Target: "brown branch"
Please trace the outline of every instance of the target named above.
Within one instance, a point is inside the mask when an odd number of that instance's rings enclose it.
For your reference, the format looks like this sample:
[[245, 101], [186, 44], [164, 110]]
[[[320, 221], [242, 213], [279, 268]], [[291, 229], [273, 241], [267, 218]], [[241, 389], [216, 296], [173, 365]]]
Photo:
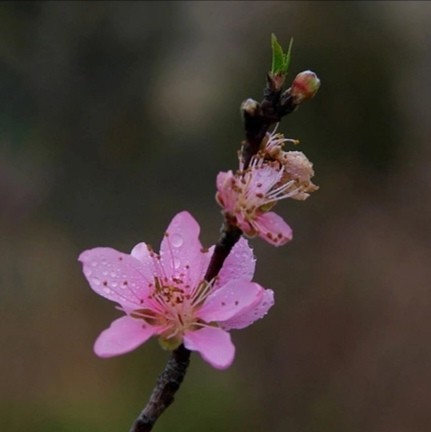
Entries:
[[151, 431], [156, 421], [166, 408], [173, 403], [175, 394], [184, 378], [188, 366], [190, 361], [190, 356], [191, 352], [182, 345], [172, 352], [164, 370], [157, 380], [155, 387], [146, 406], [130, 429], [130, 432], [147, 432]]
[[249, 99], [242, 104], [242, 109], [246, 140], [243, 142], [242, 153], [242, 158], [245, 170], [247, 168], [253, 155], [257, 153], [263, 139], [271, 126], [281, 121], [282, 118], [296, 109], [298, 105], [297, 100], [290, 95], [290, 88], [283, 93], [277, 79], [268, 74], [266, 88], [265, 86], [263, 99], [260, 104]]

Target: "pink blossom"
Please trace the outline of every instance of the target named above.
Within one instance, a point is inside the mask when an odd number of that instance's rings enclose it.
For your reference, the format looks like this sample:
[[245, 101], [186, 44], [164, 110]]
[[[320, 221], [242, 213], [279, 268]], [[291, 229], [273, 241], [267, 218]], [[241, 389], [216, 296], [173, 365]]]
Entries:
[[231, 171], [219, 173], [217, 177], [217, 193], [216, 198], [229, 217], [234, 219], [234, 223], [246, 234], [250, 236], [257, 235], [274, 245], [279, 246], [288, 242], [292, 237], [292, 231], [288, 224], [276, 213], [269, 211], [278, 200], [287, 197], [286, 192], [290, 184], [280, 184], [285, 171], [279, 167], [277, 162], [264, 164], [263, 159], [253, 159], [252, 164], [246, 171], [235, 174]]
[[231, 171], [219, 173], [217, 179], [217, 191], [216, 198], [228, 218], [247, 235], [252, 237], [257, 235], [276, 246], [283, 245], [292, 239], [292, 231], [288, 224], [278, 215], [270, 210], [275, 206], [278, 201], [287, 198], [302, 200], [306, 199], [313, 191], [319, 189], [310, 181], [314, 173], [311, 163], [302, 152], [294, 151], [283, 151], [284, 144], [289, 141], [298, 144], [297, 140], [287, 139], [282, 135], [275, 132], [266, 136], [257, 154], [252, 157], [248, 167], [244, 169], [244, 163], [240, 155], [240, 168], [235, 174]]
[[204, 250], [199, 240], [199, 225], [188, 212], [181, 212], [174, 217], [165, 234], [160, 247], [160, 254], [155, 253], [146, 243], [138, 243], [129, 255], [110, 248], [97, 248], [85, 251], [78, 258], [83, 264], [83, 270], [92, 289], [102, 296], [119, 304], [125, 315], [113, 321], [110, 327], [102, 332], [95, 343], [94, 350], [100, 357], [109, 357], [129, 352], [145, 342], [152, 336], [158, 336], [163, 347], [173, 350], [183, 342], [187, 349], [199, 352], [202, 358], [218, 369], [227, 368], [233, 362], [235, 350], [228, 330], [244, 328], [265, 315], [274, 302], [272, 292], [251, 281], [254, 273], [255, 260], [246, 240], [242, 239], [236, 244], [224, 264], [218, 276], [210, 282], [203, 280], [214, 248]]

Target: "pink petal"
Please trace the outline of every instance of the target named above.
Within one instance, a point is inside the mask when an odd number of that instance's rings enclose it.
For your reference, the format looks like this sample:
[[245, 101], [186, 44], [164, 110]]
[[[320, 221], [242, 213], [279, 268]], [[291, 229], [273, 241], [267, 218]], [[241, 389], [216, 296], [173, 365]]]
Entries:
[[228, 320], [220, 323], [221, 327], [226, 330], [235, 329], [241, 329], [247, 327], [257, 320], [263, 318], [274, 303], [274, 294], [272, 290], [264, 290], [262, 297], [257, 303], [244, 310], [239, 314]]
[[204, 251], [199, 240], [200, 227], [194, 218], [188, 212], [184, 211], [175, 216], [168, 227], [161, 244], [160, 252], [162, 265], [165, 271], [166, 276], [179, 278], [183, 280], [187, 279], [186, 283], [194, 286], [202, 279], [210, 258], [208, 251]]
[[156, 273], [157, 265], [157, 260], [156, 255], [149, 247], [144, 241], [135, 245], [130, 254], [130, 255], [135, 258], [142, 262], [147, 270], [148, 277]]
[[245, 309], [256, 303], [262, 295], [263, 289], [258, 284], [250, 282], [246, 280], [230, 280], [227, 284], [211, 293], [206, 300], [204, 304], [198, 312], [196, 316], [208, 323], [212, 322], [225, 321], [239, 314]]
[[236, 279], [242, 279], [251, 281], [255, 270], [255, 260], [252, 249], [250, 248], [247, 239], [241, 238], [235, 245], [225, 261], [221, 270], [220, 270], [218, 279], [215, 286], [224, 286], [229, 280]]
[[267, 212], [269, 213], [264, 213], [257, 218], [254, 223], [254, 226], [259, 236], [271, 244], [278, 246], [283, 245], [292, 239], [292, 231], [290, 227], [280, 216], [273, 212]]
[[92, 289], [98, 294], [127, 308], [136, 308], [137, 305], [141, 306], [148, 292], [148, 284], [152, 282], [153, 276], [150, 269], [145, 266], [142, 262], [131, 256], [110, 248], [97, 248], [85, 251], [78, 258], [83, 264], [83, 271]]
[[123, 354], [132, 351], [146, 341], [156, 332], [156, 328], [147, 324], [142, 320], [132, 318], [128, 316], [124, 316], [112, 322], [110, 327], [102, 332], [97, 339], [94, 346], [94, 350], [97, 355], [105, 358]]
[[216, 186], [219, 192], [223, 192], [226, 187], [227, 182], [232, 178], [233, 178], [233, 174], [231, 170], [227, 172], [219, 172], [216, 179]]
[[235, 205], [235, 202], [237, 198], [237, 193], [232, 191], [232, 183], [231, 183], [234, 178], [232, 171], [226, 172], [219, 172], [216, 179], [216, 183], [217, 191], [216, 198], [220, 205], [228, 211], [232, 211]]
[[252, 170], [251, 180], [248, 186], [249, 192], [258, 192], [262, 193], [266, 195], [280, 180], [283, 174], [283, 171], [272, 166], [264, 164], [260, 167]]
[[213, 327], [206, 327], [199, 330], [186, 333], [183, 340], [186, 348], [190, 350], [199, 352], [204, 360], [211, 364], [214, 367], [218, 369], [224, 369], [230, 366], [233, 361], [235, 353], [235, 348], [231, 340], [229, 333], [219, 328]]

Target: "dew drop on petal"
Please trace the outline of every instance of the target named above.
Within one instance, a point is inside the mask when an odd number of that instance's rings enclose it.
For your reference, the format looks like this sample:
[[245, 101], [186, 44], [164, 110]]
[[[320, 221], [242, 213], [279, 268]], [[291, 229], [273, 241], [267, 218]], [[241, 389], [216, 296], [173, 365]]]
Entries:
[[180, 234], [176, 233], [170, 237], [171, 243], [173, 247], [181, 247], [183, 244], [183, 238]]
[[104, 289], [103, 287], [103, 291], [107, 294], [110, 294], [111, 292], [110, 288], [106, 287]]
[[118, 283], [116, 282], [112, 282], [111, 285], [112, 288], [116, 288], [118, 285]]
[[174, 258], [173, 262], [175, 270], [176, 269], [178, 269], [179, 268], [181, 263], [179, 259], [178, 258]]

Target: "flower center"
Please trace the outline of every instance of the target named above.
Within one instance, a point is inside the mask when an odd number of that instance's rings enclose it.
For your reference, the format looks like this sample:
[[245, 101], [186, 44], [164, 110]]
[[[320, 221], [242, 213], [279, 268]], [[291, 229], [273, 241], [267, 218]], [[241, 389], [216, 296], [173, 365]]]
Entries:
[[196, 312], [203, 303], [211, 291], [213, 284], [202, 281], [193, 289], [179, 286], [175, 281], [171, 283], [163, 283], [160, 278], [156, 277], [153, 291], [148, 297], [146, 302], [148, 307], [133, 311], [131, 315], [132, 317], [145, 320], [149, 324], [160, 328], [161, 340], [162, 344], [172, 349], [179, 345], [185, 332], [191, 328], [203, 325], [202, 321], [196, 318]]

